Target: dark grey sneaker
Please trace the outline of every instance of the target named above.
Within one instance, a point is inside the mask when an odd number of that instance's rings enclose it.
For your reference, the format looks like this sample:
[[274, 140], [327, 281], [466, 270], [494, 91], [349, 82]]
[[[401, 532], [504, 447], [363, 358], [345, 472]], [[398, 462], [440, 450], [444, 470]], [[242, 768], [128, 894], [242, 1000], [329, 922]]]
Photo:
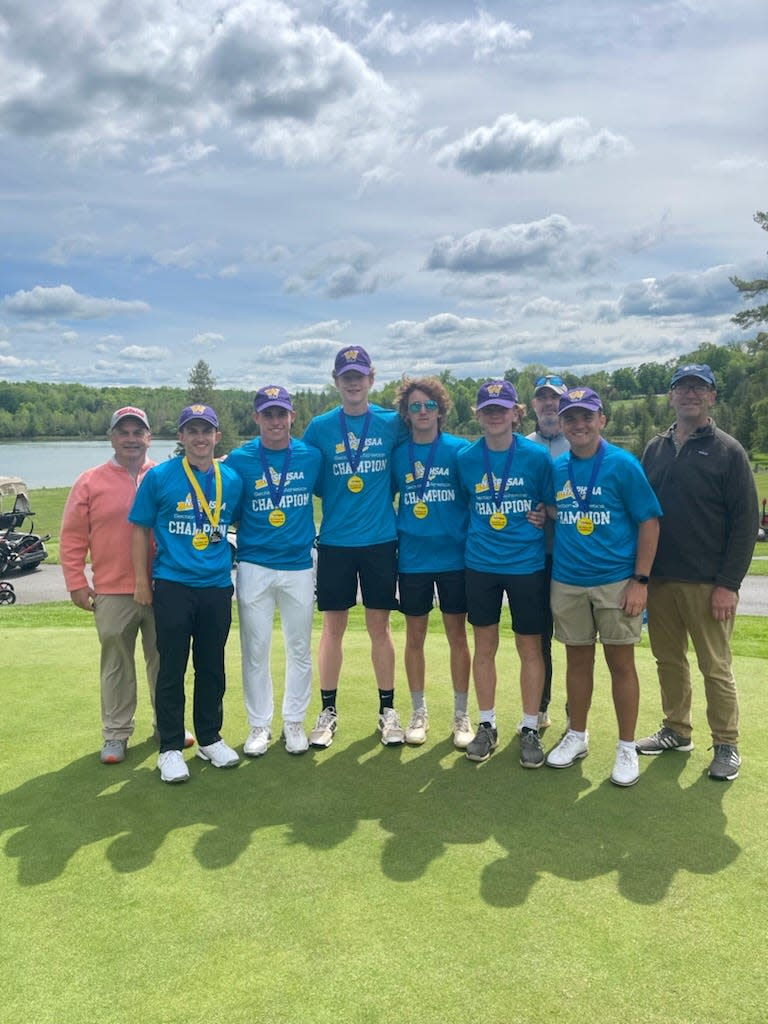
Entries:
[[520, 763], [523, 767], [535, 769], [541, 767], [544, 763], [545, 759], [540, 740], [538, 731], [528, 728], [524, 728], [520, 735]]
[[468, 759], [478, 762], [483, 762], [487, 760], [498, 745], [498, 731], [486, 722], [480, 722], [474, 738], [466, 747], [466, 755]]
[[717, 780], [730, 781], [738, 778], [741, 761], [737, 746], [730, 744], [713, 744], [714, 756], [708, 770], [709, 777]]
[[694, 749], [694, 744], [690, 738], [686, 739], [667, 726], [662, 726], [657, 732], [636, 742], [636, 749], [639, 754], [655, 756], [669, 750], [676, 750], [682, 752], [687, 752]]

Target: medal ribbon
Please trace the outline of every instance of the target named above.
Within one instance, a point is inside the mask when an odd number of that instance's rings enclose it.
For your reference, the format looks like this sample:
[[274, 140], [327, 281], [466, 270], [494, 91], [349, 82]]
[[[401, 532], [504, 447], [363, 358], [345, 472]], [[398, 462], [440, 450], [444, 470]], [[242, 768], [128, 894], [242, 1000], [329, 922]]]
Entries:
[[591, 474], [584, 498], [581, 498], [578, 491], [573, 478], [573, 458], [572, 453], [569, 457], [568, 468], [568, 479], [570, 483], [574, 498], [583, 516], [588, 513], [593, 490], [607, 447], [605, 440], [601, 439], [595, 455]]
[[286, 486], [291, 456], [291, 446], [290, 442], [286, 453], [282, 471], [277, 485], [275, 485], [272, 479], [272, 472], [268, 462], [267, 455], [263, 443], [259, 445], [259, 450], [265, 478], [274, 509], [278, 509]]
[[342, 433], [342, 437], [348, 461], [353, 474], [356, 473], [364, 451], [365, 442], [367, 438], [367, 433], [371, 419], [371, 411], [367, 410], [362, 427], [361, 433], [359, 437], [357, 450], [353, 451], [349, 441], [348, 430], [346, 416], [342, 407], [339, 411]]
[[[423, 474], [418, 485], [418, 500], [422, 502], [429, 480], [429, 475], [435, 459], [437, 447], [440, 439], [440, 433], [439, 431], [431, 443], [430, 447], [424, 467]], [[417, 482], [417, 476], [415, 460], [415, 447], [412, 438], [409, 441], [409, 456], [414, 482]]]
[[500, 483], [498, 494], [496, 493], [494, 485], [492, 468], [489, 450], [484, 438], [483, 441], [483, 454], [489, 488], [491, 493], [493, 505], [496, 510], [500, 512], [500, 506], [504, 496], [508, 482], [509, 472], [515, 451], [516, 445], [516, 438], [513, 436], [512, 442], [508, 450]]
[[[185, 455], [182, 460], [182, 466], [192, 488], [192, 499], [196, 525], [198, 532], [202, 529], [204, 513], [213, 529], [218, 529], [222, 507], [222, 482], [219, 464], [215, 460], [206, 473], [204, 494], [193, 472], [187, 457]], [[215, 480], [215, 489], [214, 512], [210, 512], [210, 492], [212, 480]]]

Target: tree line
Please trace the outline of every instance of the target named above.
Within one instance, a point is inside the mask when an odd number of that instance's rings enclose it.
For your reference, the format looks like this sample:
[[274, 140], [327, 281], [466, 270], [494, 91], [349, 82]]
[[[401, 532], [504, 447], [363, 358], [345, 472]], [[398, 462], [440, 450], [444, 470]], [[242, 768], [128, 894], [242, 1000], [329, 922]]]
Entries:
[[[569, 386], [585, 385], [595, 389], [603, 399], [609, 422], [605, 436], [639, 455], [652, 435], [668, 426], [672, 416], [666, 397], [670, 375], [680, 362], [705, 362], [712, 366], [718, 382], [717, 422], [753, 453], [768, 452], [768, 333], [761, 333], [749, 342], [722, 346], [704, 345], [677, 360], [578, 375], [565, 371], [560, 374]], [[91, 387], [80, 384], [0, 381], [0, 439], [99, 437], [106, 435], [112, 411], [123, 405], [134, 404], [146, 409], [156, 437], [174, 437], [179, 410], [190, 401], [207, 401], [215, 407], [222, 421], [224, 452], [254, 434], [252, 394], [243, 390], [218, 389], [206, 363], [201, 360], [191, 369], [187, 389], [166, 387]], [[480, 432], [472, 410], [478, 388], [486, 378], [456, 378], [449, 369], [438, 374], [453, 402], [444, 429], [461, 436], [475, 437]], [[338, 404], [338, 393], [330, 384], [319, 391], [300, 390], [293, 394], [296, 417], [295, 435], [299, 437], [312, 417]], [[513, 383], [530, 412], [523, 429], [532, 430], [535, 424], [529, 409], [537, 377], [559, 370], [535, 363], [519, 370], [507, 369], [503, 376]], [[371, 400], [386, 407], [394, 407], [399, 380], [372, 391]]]

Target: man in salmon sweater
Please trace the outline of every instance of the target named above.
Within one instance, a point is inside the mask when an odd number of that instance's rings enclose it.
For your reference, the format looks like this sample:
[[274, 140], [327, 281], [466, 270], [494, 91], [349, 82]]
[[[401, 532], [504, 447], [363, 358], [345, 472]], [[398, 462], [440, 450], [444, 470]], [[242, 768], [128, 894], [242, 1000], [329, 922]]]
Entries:
[[[134, 718], [137, 701], [137, 685], [134, 653], [137, 636], [140, 629], [152, 705], [158, 668], [153, 609], [133, 601], [135, 581], [131, 558], [132, 527], [127, 517], [144, 474], [154, 463], [146, 458], [151, 436], [149, 419], [142, 409], [128, 406], [116, 410], [111, 419], [109, 437], [115, 454], [110, 460], [81, 474], [75, 481], [64, 508], [60, 537], [60, 558], [66, 586], [75, 606], [93, 613], [101, 647], [100, 672], [102, 728], [104, 741], [100, 757], [102, 763], [113, 764], [124, 760], [129, 739], [135, 728]], [[86, 574], [86, 558], [90, 550], [92, 586]]]

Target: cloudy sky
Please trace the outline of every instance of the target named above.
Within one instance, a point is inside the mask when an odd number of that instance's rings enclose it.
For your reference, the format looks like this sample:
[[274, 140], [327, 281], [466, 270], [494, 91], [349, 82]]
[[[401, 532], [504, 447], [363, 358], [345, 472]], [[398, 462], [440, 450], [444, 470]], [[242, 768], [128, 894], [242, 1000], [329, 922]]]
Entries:
[[489, 0], [481, 4], [451, 0], [295, 0], [0, 0], [0, 379], [182, 385], [197, 359], [208, 361], [220, 385], [314, 387], [327, 383], [333, 354], [344, 343], [362, 343], [373, 355], [380, 381], [450, 368], [456, 376], [495, 376], [533, 362], [576, 372], [670, 359], [699, 345], [742, 337], [729, 318], [743, 305], [728, 276], [765, 276], [766, 237], [751, 216], [768, 208], [768, 7], [764, 0]]

